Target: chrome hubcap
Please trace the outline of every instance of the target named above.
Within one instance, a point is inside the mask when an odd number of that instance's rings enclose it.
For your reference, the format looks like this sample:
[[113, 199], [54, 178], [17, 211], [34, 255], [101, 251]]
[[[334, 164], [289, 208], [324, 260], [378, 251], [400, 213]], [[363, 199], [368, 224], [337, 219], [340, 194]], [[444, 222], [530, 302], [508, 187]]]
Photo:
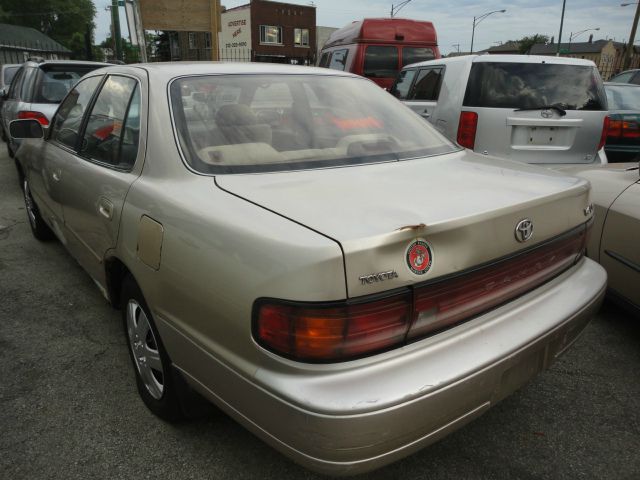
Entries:
[[25, 204], [29, 220], [32, 226], [35, 228], [36, 223], [35, 206], [32, 198], [30, 192], [29, 186], [27, 180], [24, 183], [24, 194]]
[[158, 345], [156, 339], [150, 326], [149, 321], [142, 307], [135, 300], [130, 299], [127, 304], [126, 316], [127, 330], [130, 347], [137, 370], [145, 386], [154, 399], [161, 399], [164, 389], [164, 374], [158, 349]]

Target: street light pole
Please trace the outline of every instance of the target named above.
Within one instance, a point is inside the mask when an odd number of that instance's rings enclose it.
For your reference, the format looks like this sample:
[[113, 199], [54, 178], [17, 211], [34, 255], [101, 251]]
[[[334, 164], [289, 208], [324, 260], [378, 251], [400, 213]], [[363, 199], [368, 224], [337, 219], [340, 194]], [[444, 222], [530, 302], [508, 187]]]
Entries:
[[495, 13], [504, 13], [507, 11], [504, 9], [500, 10], [497, 10], [489, 12], [486, 13], [477, 17], [473, 17], [472, 35], [470, 53], [473, 53], [475, 30], [476, 25], [489, 16]]
[[[632, 56], [632, 52], [634, 48], [633, 43], [634, 45], [635, 36], [640, 15], [640, 2], [634, 2], [638, 4], [635, 15], [628, 44], [625, 52], [625, 56], [623, 64], [623, 70], [628, 70]], [[620, 5], [623, 7], [634, 4], [632, 3], [624, 3]]]
[[586, 32], [589, 31], [599, 31], [601, 27], [597, 27], [595, 28], [591, 28], [576, 32], [571, 32], [570, 35], [569, 45], [568, 50], [570, 54], [572, 39], [575, 38], [581, 34]]
[[566, 0], [563, 0], [560, 29], [558, 38], [558, 42], [557, 47], [556, 56], [560, 55], [561, 42], [563, 26], [564, 17], [566, 4]]
[[390, 17], [392, 18], [405, 6], [413, 0], [406, 0], [402, 2], [401, 2], [396, 5], [392, 4]]

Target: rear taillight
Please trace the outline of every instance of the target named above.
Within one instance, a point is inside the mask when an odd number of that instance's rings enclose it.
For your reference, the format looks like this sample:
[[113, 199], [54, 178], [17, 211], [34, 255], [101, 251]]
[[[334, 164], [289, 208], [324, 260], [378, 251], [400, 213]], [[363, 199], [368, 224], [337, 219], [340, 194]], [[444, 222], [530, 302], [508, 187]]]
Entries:
[[611, 120], [609, 116], [605, 116], [603, 123], [603, 127], [600, 140], [597, 148], [598, 152], [605, 145], [610, 127], [610, 122]]
[[462, 111], [460, 115], [457, 137], [458, 144], [469, 149], [474, 149], [478, 120], [478, 115], [476, 112]]
[[584, 252], [587, 228], [583, 225], [568, 233], [524, 252], [489, 265], [458, 274], [452, 278], [406, 289], [389, 297], [353, 302], [349, 301], [326, 304], [302, 303], [265, 299], [258, 300], [254, 307], [253, 336], [260, 345], [280, 355], [297, 360], [312, 362], [333, 362], [356, 358], [391, 349], [430, 335], [481, 314], [541, 285], [574, 264]]
[[38, 121], [42, 126], [48, 126], [49, 122], [47, 118], [43, 113], [35, 111], [19, 111], [17, 115], [17, 119], [34, 119]]
[[610, 115], [610, 121], [607, 133], [607, 139], [615, 140], [626, 139], [636, 139], [640, 138], [640, 119], [635, 115]]

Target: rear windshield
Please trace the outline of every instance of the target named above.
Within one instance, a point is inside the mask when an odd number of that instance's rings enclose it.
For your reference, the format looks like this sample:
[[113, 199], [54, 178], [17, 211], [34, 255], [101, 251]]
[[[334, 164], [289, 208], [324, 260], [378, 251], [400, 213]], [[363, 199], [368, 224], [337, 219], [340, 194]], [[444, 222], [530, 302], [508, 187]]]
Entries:
[[640, 87], [630, 86], [619, 86], [607, 85], [605, 87], [609, 110], [636, 110], [640, 111]]
[[371, 82], [360, 78], [312, 75], [218, 75], [185, 77], [175, 80], [170, 87], [173, 116], [181, 148], [189, 165], [201, 173], [231, 173], [275, 171], [350, 165], [355, 164], [394, 161], [447, 153], [458, 149], [430, 126], [382, 89]]
[[34, 95], [33, 103], [60, 103], [66, 95], [81, 77], [97, 68], [101, 68], [101, 65], [92, 66], [84, 65], [47, 65], [40, 68]]
[[13, 78], [20, 67], [20, 65], [15, 65], [17, 66], [6, 67], [4, 70], [4, 78], [3, 80], [5, 85], [9, 85], [12, 81]]
[[595, 67], [588, 66], [542, 63], [508, 63], [476, 62], [472, 66], [464, 101], [465, 106], [473, 107], [506, 108], [514, 109], [523, 108], [534, 108], [557, 104], [566, 110], [608, 110], [601, 79]]

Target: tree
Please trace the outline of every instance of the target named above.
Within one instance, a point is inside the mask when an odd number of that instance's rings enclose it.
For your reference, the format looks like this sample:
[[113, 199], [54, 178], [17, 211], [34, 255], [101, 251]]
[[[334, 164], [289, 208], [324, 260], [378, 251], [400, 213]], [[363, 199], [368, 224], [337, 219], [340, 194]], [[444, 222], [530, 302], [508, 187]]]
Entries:
[[73, 51], [77, 43], [77, 33], [84, 35], [88, 25], [93, 32], [95, 25], [93, 20], [96, 13], [95, 6], [91, 0], [2, 0], [2, 6], [0, 10], [0, 22], [29, 27], [36, 29]]
[[533, 45], [541, 43], [544, 44], [548, 43], [549, 37], [545, 35], [536, 34], [531, 36], [526, 36], [516, 42], [520, 43], [519, 44], [519, 50], [520, 54], [527, 54], [530, 50]]

